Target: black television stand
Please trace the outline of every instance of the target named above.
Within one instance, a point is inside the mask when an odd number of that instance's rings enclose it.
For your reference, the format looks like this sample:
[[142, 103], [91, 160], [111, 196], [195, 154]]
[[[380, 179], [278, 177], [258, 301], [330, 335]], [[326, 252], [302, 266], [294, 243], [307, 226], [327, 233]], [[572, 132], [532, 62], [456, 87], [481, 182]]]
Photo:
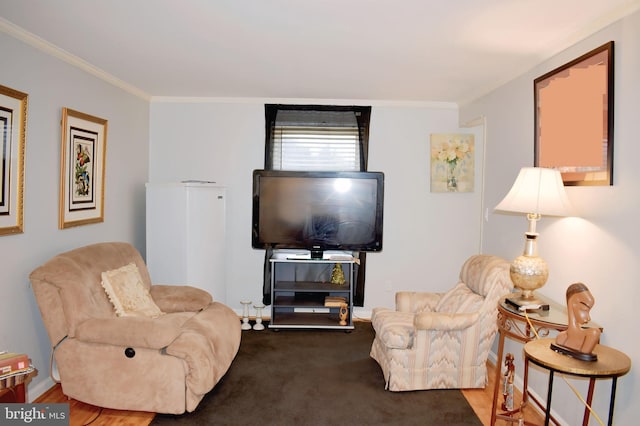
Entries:
[[[269, 328], [276, 329], [314, 328], [321, 329], [339, 329], [349, 331], [354, 329], [353, 320], [353, 292], [356, 260], [350, 252], [337, 254], [323, 253], [322, 257], [316, 258], [298, 256], [276, 250], [269, 260], [271, 264], [271, 316]], [[340, 264], [343, 269], [345, 284], [331, 284], [331, 275], [336, 264]], [[340, 311], [344, 312], [346, 308], [346, 317], [341, 324]]]

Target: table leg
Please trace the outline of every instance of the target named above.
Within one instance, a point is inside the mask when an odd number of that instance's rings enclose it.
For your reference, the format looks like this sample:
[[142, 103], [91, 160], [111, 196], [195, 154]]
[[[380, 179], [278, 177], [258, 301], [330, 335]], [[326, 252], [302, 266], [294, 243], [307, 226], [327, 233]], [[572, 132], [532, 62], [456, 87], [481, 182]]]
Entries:
[[590, 407], [592, 406], [592, 402], [594, 390], [595, 379], [592, 376], [589, 381], [589, 385], [588, 390], [586, 402], [588, 406], [589, 407], [585, 406], [585, 407], [582, 426], [588, 426], [590, 414], [589, 406]]
[[501, 380], [501, 371], [504, 343], [505, 335], [499, 330], [498, 353], [497, 355], [496, 370], [494, 388], [492, 409], [491, 416], [491, 420], [490, 425], [495, 425], [496, 420], [496, 416], [498, 401], [498, 396]]
[[547, 426], [549, 425], [550, 415], [551, 409], [552, 391], [553, 385], [554, 371], [550, 369], [548, 386], [547, 403], [545, 413], [545, 420], [544, 425]]
[[523, 390], [522, 393], [522, 404], [523, 408], [527, 403], [528, 399], [528, 379], [529, 359], [525, 356], [524, 365]]
[[17, 401], [15, 402], [21, 403], [25, 403], [26, 401], [26, 388], [25, 383], [21, 383], [16, 386], [17, 396]]
[[613, 423], [613, 415], [615, 402], [615, 398], [617, 385], [617, 378], [615, 375], [612, 379], [610, 403], [609, 410], [608, 425], [611, 426]]

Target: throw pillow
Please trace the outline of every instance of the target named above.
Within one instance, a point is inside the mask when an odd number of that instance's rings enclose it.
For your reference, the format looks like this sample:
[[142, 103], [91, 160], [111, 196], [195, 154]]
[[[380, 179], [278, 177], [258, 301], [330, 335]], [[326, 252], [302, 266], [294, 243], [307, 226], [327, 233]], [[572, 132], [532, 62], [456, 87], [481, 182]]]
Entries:
[[144, 286], [141, 276], [135, 263], [131, 263], [115, 270], [106, 271], [102, 273], [102, 285], [115, 309], [116, 315], [121, 317], [126, 316], [143, 316], [155, 318], [163, 314], [163, 313], [151, 298], [149, 290]]

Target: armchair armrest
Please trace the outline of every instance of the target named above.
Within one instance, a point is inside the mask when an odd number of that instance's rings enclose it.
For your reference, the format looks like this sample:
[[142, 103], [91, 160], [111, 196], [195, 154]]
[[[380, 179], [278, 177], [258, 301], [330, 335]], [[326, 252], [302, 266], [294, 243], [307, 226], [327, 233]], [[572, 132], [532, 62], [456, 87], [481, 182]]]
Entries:
[[168, 314], [157, 318], [137, 317], [93, 318], [87, 320], [78, 325], [74, 336], [69, 336], [85, 342], [108, 344], [120, 346], [156, 349], [164, 348], [174, 341], [181, 332], [181, 327], [191, 315], [181, 314]]
[[402, 312], [412, 312], [416, 313], [423, 312], [430, 312], [434, 310], [443, 293], [415, 292], [397, 292], [395, 297], [396, 303], [396, 310]]
[[478, 321], [480, 314], [479, 312], [469, 313], [443, 313], [425, 312], [417, 314], [414, 319], [414, 327], [418, 330], [434, 330], [447, 331], [462, 330], [474, 325]]
[[152, 285], [150, 288], [150, 294], [154, 301], [162, 311], [166, 313], [179, 312], [197, 312], [203, 309], [213, 301], [212, 296], [204, 290], [190, 286], [168, 285]]

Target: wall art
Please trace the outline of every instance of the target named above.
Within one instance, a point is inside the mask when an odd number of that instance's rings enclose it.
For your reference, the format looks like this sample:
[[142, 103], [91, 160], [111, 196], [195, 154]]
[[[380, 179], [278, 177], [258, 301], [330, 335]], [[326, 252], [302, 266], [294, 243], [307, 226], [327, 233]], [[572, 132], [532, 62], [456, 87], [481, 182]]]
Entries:
[[611, 41], [560, 67], [534, 80], [535, 131], [534, 166], [553, 168], [560, 171], [565, 185], [612, 185], [614, 78], [614, 43]]
[[475, 172], [474, 157], [474, 134], [431, 134], [431, 153], [430, 157], [431, 163], [431, 192], [474, 192], [474, 176]]
[[0, 148], [1, 152], [0, 175], [0, 235], [20, 234], [24, 232], [23, 219], [24, 178], [26, 131], [28, 95], [24, 93], [5, 86], [0, 85]]
[[62, 115], [61, 161], [59, 221], [59, 229], [101, 222], [104, 222], [104, 197], [105, 163], [107, 136], [107, 120], [63, 107]]

